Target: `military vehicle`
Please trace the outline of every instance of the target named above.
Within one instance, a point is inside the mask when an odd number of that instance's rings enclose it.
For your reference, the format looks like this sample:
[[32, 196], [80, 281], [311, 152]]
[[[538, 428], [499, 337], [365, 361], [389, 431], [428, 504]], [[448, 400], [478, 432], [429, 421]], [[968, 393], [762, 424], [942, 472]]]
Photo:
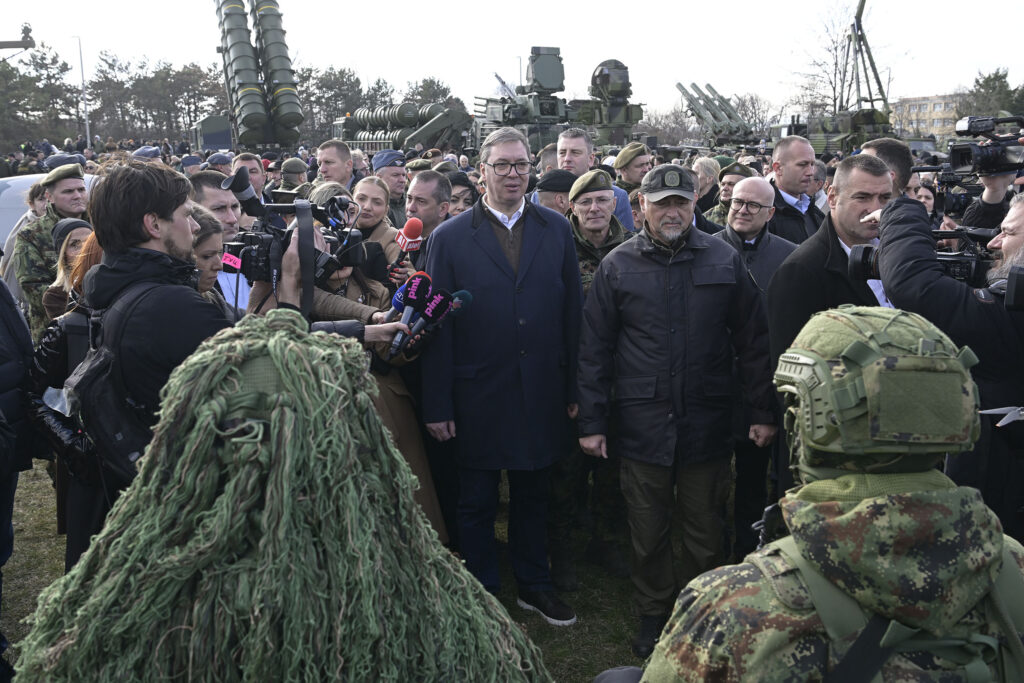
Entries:
[[624, 145], [632, 139], [632, 128], [643, 116], [642, 105], [629, 103], [631, 88], [627, 66], [617, 60], [607, 60], [598, 65], [592, 75], [588, 93], [592, 98], [568, 101], [555, 94], [564, 90], [564, 68], [559, 48], [533, 46], [531, 50], [526, 73], [526, 84], [517, 86], [514, 91], [502, 82], [505, 97], [476, 97], [475, 102], [475, 116], [472, 139], [476, 148], [492, 131], [505, 126], [515, 127], [527, 136], [534, 152], [557, 140], [558, 133], [570, 126], [586, 127], [599, 148]]
[[461, 150], [468, 146], [467, 139], [473, 118], [463, 110], [436, 103], [419, 106], [412, 102], [404, 102], [397, 105], [358, 109], [353, 113], [335, 121], [332, 125], [332, 136], [343, 140], [351, 147], [373, 153], [386, 149], [403, 149], [414, 148], [418, 143], [425, 149], [436, 148]]
[[738, 144], [742, 145], [756, 143], [752, 127], [738, 112], [728, 99], [719, 94], [709, 83], [704, 86], [710, 95], [702, 91], [695, 83], [691, 83], [692, 95], [682, 84], [677, 82], [676, 86], [684, 98], [691, 114], [700, 121], [708, 146], [715, 147]]
[[218, 49], [222, 56], [226, 86], [230, 107], [229, 118], [235, 139], [243, 146], [251, 147], [291, 145], [298, 141], [300, 134], [298, 128], [304, 117], [298, 94], [296, 79], [289, 56], [279, 6], [277, 0], [249, 0], [255, 38], [253, 43], [243, 0], [215, 0], [221, 33], [221, 44]]

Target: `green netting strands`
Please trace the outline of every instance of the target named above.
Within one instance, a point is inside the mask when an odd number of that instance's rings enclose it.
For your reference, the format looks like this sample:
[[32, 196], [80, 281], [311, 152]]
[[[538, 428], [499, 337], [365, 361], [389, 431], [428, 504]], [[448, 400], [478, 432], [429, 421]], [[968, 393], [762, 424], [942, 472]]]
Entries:
[[365, 355], [357, 343], [307, 331], [298, 313], [275, 310], [265, 318], [251, 316], [208, 341], [173, 373], [164, 391], [160, 419], [136, 480], [114, 507], [103, 530], [73, 571], [43, 591], [18, 663], [18, 681], [503, 681], [550, 680], [539, 651], [490, 594], [442, 547], [412, 495], [416, 481], [373, 411]]

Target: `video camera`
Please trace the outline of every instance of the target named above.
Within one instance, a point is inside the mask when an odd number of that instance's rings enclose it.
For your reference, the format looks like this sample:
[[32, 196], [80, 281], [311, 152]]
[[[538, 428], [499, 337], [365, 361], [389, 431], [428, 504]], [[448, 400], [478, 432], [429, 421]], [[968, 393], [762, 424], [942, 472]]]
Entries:
[[[953, 230], [931, 230], [932, 237], [937, 241], [948, 239], [959, 239], [959, 249], [955, 252], [937, 252], [936, 256], [946, 275], [978, 287], [984, 287], [986, 283], [986, 274], [995, 260], [985, 245], [998, 234], [999, 229], [990, 229], [962, 227]], [[849, 257], [848, 274], [853, 281], [865, 281], [871, 279], [880, 279], [878, 264], [879, 249], [873, 246], [861, 244], [852, 246]]]
[[[1024, 127], [1024, 116], [1011, 116], [1002, 118], [986, 117], [965, 117], [956, 123], [956, 134], [960, 136], [979, 136], [987, 138], [992, 144], [973, 142], [950, 144], [948, 162], [935, 166], [916, 166], [911, 169], [914, 173], [936, 173], [936, 206], [942, 214], [957, 218], [961, 217], [976, 197], [981, 195], [984, 188], [977, 181], [978, 176], [1017, 172], [1024, 167], [1024, 147], [1018, 143], [1018, 134], [994, 134], [995, 126], [1006, 123], [1016, 123]], [[955, 192], [953, 188], [960, 188], [962, 192]]]
[[[235, 174], [225, 179], [221, 187], [232, 191], [239, 200], [246, 214], [258, 218], [249, 230], [239, 232], [232, 242], [225, 243], [225, 252], [233, 257], [234, 267], [225, 261], [225, 269], [231, 272], [240, 272], [250, 284], [257, 281], [277, 282], [280, 276], [282, 257], [289, 245], [296, 228], [303, 225], [313, 226], [313, 218], [321, 223], [320, 231], [328, 245], [328, 251], [313, 250], [314, 285], [325, 289], [332, 274], [342, 268], [360, 266], [366, 261], [366, 253], [361, 232], [349, 224], [348, 208], [351, 202], [346, 196], [334, 196], [323, 207], [300, 199], [288, 204], [262, 204], [249, 182], [248, 168], [241, 165]], [[292, 215], [296, 218], [287, 226], [283, 217]]]

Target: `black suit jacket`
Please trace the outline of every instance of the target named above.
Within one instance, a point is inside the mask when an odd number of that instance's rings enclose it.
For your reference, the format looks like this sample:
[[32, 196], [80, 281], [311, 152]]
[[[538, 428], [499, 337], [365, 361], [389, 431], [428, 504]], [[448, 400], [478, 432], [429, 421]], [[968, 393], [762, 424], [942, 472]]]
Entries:
[[[825, 218], [825, 214], [816, 206], [812, 196], [807, 214], [810, 218], [809, 222], [800, 211], [787, 203], [773, 180], [772, 185], [775, 191], [774, 205], [776, 210], [774, 216], [767, 222], [767, 228], [770, 233], [777, 235], [795, 244], [801, 244], [810, 237]], [[814, 226], [813, 230], [810, 226]]]
[[768, 287], [767, 298], [771, 352], [774, 366], [778, 358], [790, 345], [804, 325], [814, 313], [848, 303], [863, 306], [879, 306], [878, 301], [866, 281], [853, 282], [847, 275], [848, 258], [840, 243], [829, 214], [817, 232], [800, 245], [777, 269]]

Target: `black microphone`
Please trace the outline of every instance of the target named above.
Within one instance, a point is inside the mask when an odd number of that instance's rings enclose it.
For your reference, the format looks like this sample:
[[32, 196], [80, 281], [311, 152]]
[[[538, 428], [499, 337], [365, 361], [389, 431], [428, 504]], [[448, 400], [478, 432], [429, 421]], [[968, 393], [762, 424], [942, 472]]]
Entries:
[[[472, 304], [472, 294], [466, 290], [460, 290], [451, 295], [451, 304], [446, 308], [438, 307], [438, 312], [433, 314], [433, 320], [426, 321], [422, 319], [417, 321], [412, 329], [410, 338], [402, 349], [407, 351], [411, 347], [415, 347], [414, 351], [419, 352], [419, 347], [426, 343], [427, 335], [439, 327], [443, 320], [450, 316], [457, 316]], [[425, 335], [420, 340], [415, 337], [420, 334]]]
[[[423, 313], [430, 300], [430, 276], [422, 270], [411, 276], [408, 281], [404, 301], [405, 307], [402, 314], [401, 322], [408, 325], [414, 313]], [[400, 331], [394, 337], [390, 351], [390, 357], [394, 357], [399, 351], [407, 336], [404, 332]]]
[[240, 165], [233, 175], [227, 177], [221, 184], [221, 190], [231, 190], [240, 203], [243, 211], [246, 215], [253, 217], [263, 217], [267, 211], [257, 195], [250, 182], [248, 166]]
[[440, 322], [448, 313], [452, 306], [453, 300], [453, 296], [445, 290], [441, 290], [434, 292], [432, 291], [430, 299], [420, 317], [411, 328], [410, 337], [413, 337], [420, 332], [428, 325], [432, 325]]

